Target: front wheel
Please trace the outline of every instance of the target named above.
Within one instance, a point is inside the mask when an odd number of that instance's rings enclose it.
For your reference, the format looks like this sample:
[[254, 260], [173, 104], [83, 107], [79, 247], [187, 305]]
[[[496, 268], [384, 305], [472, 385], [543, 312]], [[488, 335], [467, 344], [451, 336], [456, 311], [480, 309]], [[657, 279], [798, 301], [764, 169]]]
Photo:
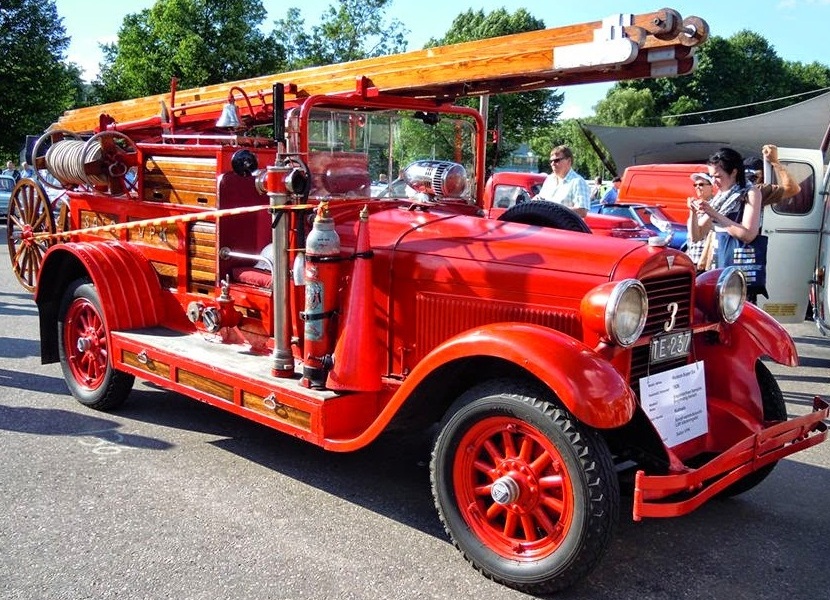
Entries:
[[[783, 394], [774, 376], [761, 361], [757, 361], [755, 368], [756, 375], [761, 392], [764, 422], [767, 427], [788, 420], [786, 404]], [[738, 495], [750, 490], [758, 485], [768, 477], [777, 465], [777, 461], [764, 466], [757, 470], [750, 473], [722, 491], [720, 496], [729, 497]]]
[[468, 561], [489, 578], [528, 593], [549, 593], [569, 587], [588, 574], [600, 561], [610, 541], [619, 513], [620, 492], [610, 453], [602, 437], [576, 420], [567, 410], [557, 405], [546, 391], [512, 381], [498, 380], [476, 386], [463, 395], [449, 412], [435, 444], [431, 464], [432, 489], [439, 515], [449, 536]]
[[58, 320], [59, 355], [63, 374], [72, 395], [83, 405], [100, 410], [114, 409], [125, 401], [134, 383], [134, 376], [117, 370], [112, 366], [108, 334], [98, 293], [92, 284], [79, 279], [69, 286], [62, 299]]

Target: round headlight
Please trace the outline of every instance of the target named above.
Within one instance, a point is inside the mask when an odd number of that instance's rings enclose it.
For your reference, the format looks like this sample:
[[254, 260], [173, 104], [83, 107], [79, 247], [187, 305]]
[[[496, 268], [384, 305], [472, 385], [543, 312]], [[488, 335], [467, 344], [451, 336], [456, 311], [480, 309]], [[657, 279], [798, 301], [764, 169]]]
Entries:
[[637, 279], [628, 279], [620, 282], [612, 290], [608, 300], [605, 316], [605, 324], [607, 333], [614, 342], [624, 347], [630, 346], [641, 336], [647, 316], [648, 305], [646, 292], [642, 284]]
[[722, 319], [728, 323], [733, 323], [737, 320], [741, 313], [746, 299], [746, 281], [744, 273], [738, 267], [726, 267], [719, 276], [716, 286], [716, 294], [718, 306], [721, 314]]

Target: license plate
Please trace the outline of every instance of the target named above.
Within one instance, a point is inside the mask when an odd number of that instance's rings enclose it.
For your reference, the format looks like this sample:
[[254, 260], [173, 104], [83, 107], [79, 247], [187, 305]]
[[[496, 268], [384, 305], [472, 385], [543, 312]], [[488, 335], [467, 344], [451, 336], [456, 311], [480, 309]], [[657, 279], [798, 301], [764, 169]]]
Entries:
[[650, 350], [650, 364], [658, 363], [680, 357], [687, 356], [689, 353], [691, 341], [691, 330], [685, 330], [659, 335], [652, 338]]

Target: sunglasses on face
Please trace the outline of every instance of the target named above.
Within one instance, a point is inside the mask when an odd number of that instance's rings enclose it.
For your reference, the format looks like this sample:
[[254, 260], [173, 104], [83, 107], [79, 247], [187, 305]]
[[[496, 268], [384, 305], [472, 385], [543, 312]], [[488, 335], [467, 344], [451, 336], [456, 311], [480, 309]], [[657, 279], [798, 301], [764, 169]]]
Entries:
[[553, 164], [557, 164], [563, 160], [565, 160], [568, 158], [566, 157], [561, 157], [557, 158], [554, 158], [550, 159], [550, 163]]
[[711, 185], [710, 183], [695, 183], [693, 184], [695, 188], [700, 188]]

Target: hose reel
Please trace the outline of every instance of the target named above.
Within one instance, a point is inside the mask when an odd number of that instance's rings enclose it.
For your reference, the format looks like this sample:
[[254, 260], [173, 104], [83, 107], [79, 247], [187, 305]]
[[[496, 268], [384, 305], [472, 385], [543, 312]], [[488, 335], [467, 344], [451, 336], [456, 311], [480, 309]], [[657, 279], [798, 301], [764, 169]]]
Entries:
[[122, 195], [136, 189], [136, 171], [141, 162], [138, 150], [134, 142], [123, 133], [115, 131], [105, 131], [97, 134], [85, 141], [70, 132], [48, 132], [41, 137], [35, 145], [34, 155], [44, 138], [67, 134], [71, 135], [72, 139], [63, 138], [52, 142], [38, 167], [45, 168], [65, 187], [88, 186], [113, 195]]

